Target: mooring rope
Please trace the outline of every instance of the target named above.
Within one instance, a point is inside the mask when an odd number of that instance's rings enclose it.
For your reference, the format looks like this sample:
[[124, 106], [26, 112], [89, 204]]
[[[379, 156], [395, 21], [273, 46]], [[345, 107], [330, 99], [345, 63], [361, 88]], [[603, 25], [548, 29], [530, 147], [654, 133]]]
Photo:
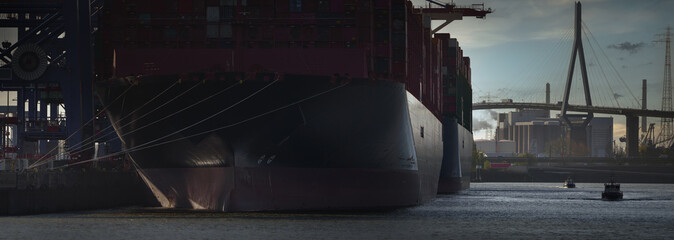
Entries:
[[[278, 75], [275, 80], [241, 100], [226, 108], [217, 112], [214, 114], [206, 118], [196, 122], [184, 128], [164, 136], [153, 140], [145, 144], [152, 143], [165, 138], [173, 135], [204, 122], [230, 109], [254, 96], [275, 83], [279, 81], [280, 77]], [[182, 109], [143, 126], [140, 128], [135, 129], [120, 136], [120, 138], [134, 132], [168, 118], [188, 109], [194, 106], [218, 95], [237, 85], [238, 84], [234, 84], [222, 90], [217, 93], [207, 97], [186, 107]], [[42, 161], [39, 163], [37, 162], [28, 167], [30, 168], [40, 166], [46, 164], [46, 163]]]
[[[81, 126], [75, 131], [67, 137], [67, 138], [63, 140], [66, 141], [73, 137], [76, 133], [82, 130], [86, 125], [90, 123], [97, 118], [94, 115], [93, 117]], [[58, 144], [57, 146], [53, 147], [48, 153], [43, 156], [42, 156], [34, 163], [25, 168], [26, 169], [32, 168], [34, 164], [43, 161], [45, 157], [52, 153], [54, 151], [58, 148]], [[110, 102], [113, 103], [120, 99], [123, 96], [130, 90], [134, 87], [134, 84], [131, 84], [127, 89], [114, 99], [114, 100]], [[105, 111], [108, 107], [104, 107], [101, 111]]]
[[[258, 115], [253, 116], [238, 122], [215, 128], [179, 138], [168, 140], [161, 142], [155, 143], [152, 141], [127, 149], [122, 151], [98, 157], [103, 159], [121, 154], [125, 154], [158, 146], [178, 141], [213, 132], [239, 125], [244, 123], [261, 117], [281, 110], [301, 103], [306, 101], [328, 93], [340, 88], [348, 84], [349, 83], [345, 83], [327, 90], [302, 99], [277, 108]], [[95, 161], [101, 160], [97, 158], [95, 159], [90, 159], [67, 165], [61, 166], [60, 168], [70, 167]], [[164, 137], [163, 138], [167, 137], [168, 135]], [[217, 115], [217, 113], [213, 115]]]
[[[134, 110], [122, 118], [121, 118], [114, 122], [117, 123], [130, 116], [158, 98], [176, 85], [181, 81], [179, 80], [178, 80], [161, 92], [149, 100], [147, 101], [142, 105], [138, 107]], [[101, 136], [97, 136], [93, 135], [84, 140], [80, 141], [80, 142], [68, 147], [74, 149], [78, 147], [79, 146], [95, 142], [95, 138], [101, 138], [107, 136], [112, 133], [108, 133], [106, 134]], [[112, 123], [111, 125], [99, 131], [103, 132], [111, 128], [112, 128]], [[172, 101], [176, 99], [174, 98], [168, 101], [167, 102], [167, 103]], [[157, 108], [150, 110], [150, 112], [155, 111]], [[93, 147], [88, 147], [84, 149], [88, 149]], [[107, 107], [111, 105], [106, 106]], [[80, 151], [81, 153], [81, 148]]]
[[[154, 108], [142, 115], [129, 122], [124, 125], [120, 126], [120, 129], [125, 127], [145, 117], [146, 116], [176, 100], [185, 94], [189, 92], [200, 85], [198, 82], [197, 84], [177, 95], [171, 99], [163, 103], [159, 106]], [[118, 124], [125, 119], [131, 116], [136, 112], [152, 101], [158, 96], [150, 100], [135, 110], [127, 114], [123, 117], [119, 119], [101, 131], [102, 132], [112, 128], [114, 124]], [[95, 137], [102, 138], [111, 135], [116, 132], [109, 132], [105, 134], [100, 136], [92, 136], [87, 139], [91, 139]], [[72, 152], [72, 154], [80, 153], [89, 149], [93, 148], [93, 146], [88, 146], [90, 147], [85, 148]], [[176, 83], [180, 82], [180, 80], [177, 82]]]
[[[161, 118], [145, 125], [140, 126], [131, 131], [125, 133], [119, 136], [120, 141], [122, 136], [123, 137], [140, 130], [150, 126], [158, 122], [162, 121], [182, 112], [201, 103], [221, 94], [238, 85], [240, 83], [235, 83], [223, 89], [212, 95], [205, 97], [205, 98], [179, 110]], [[196, 85], [176, 97], [176, 98], [164, 103], [158, 107], [147, 113], [131, 121], [120, 127], [121, 129], [143, 118], [153, 112], [167, 105], [172, 101], [185, 94], [200, 85], [196, 83]], [[91, 145], [90, 147], [73, 152], [73, 155], [87, 150], [93, 148]], [[106, 136], [114, 132], [110, 132], [102, 136]]]

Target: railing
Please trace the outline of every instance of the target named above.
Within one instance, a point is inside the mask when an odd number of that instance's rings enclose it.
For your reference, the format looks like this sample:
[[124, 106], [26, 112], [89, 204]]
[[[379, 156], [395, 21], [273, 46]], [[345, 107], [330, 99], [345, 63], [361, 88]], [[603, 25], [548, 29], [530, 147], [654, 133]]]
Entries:
[[25, 128], [26, 132], [58, 132], [65, 131], [66, 121], [65, 117], [61, 117], [54, 119], [40, 119], [26, 120], [25, 124]]

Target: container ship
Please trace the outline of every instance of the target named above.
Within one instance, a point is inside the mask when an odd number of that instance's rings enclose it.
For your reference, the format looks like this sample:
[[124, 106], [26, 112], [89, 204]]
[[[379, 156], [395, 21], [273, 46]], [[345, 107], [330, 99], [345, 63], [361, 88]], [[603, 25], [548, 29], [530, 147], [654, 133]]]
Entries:
[[416, 7], [406, 0], [278, 0], [274, 1], [252, 0], [139, 1], [106, 1], [95, 38], [96, 50], [97, 94], [128, 156], [137, 166], [138, 172], [162, 206], [229, 211], [360, 209], [385, 208], [418, 205], [433, 199], [437, 193], [453, 192], [468, 187], [472, 147], [470, 61], [463, 54], [456, 40], [431, 28], [431, 20], [457, 20], [464, 16], [483, 17], [492, 11], [482, 6], [461, 7], [434, 2], [434, 7]]

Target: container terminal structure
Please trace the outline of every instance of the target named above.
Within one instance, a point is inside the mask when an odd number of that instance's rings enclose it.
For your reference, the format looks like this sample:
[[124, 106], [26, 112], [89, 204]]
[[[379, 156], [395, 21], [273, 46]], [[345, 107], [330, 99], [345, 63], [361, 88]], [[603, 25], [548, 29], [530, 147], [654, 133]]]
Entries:
[[24, 1], [18, 0], [1, 0], [0, 6], [0, 87], [3, 102], [0, 107], [0, 215], [11, 215], [107, 208], [122, 206], [154, 204], [141, 180], [133, 170], [123, 171], [123, 158], [117, 156], [97, 157], [96, 148], [116, 151], [114, 145], [120, 145], [106, 119], [100, 104], [93, 95], [94, 72], [93, 63], [93, 37], [97, 34], [98, 26], [97, 16], [103, 6], [102, 1], [74, 0], [63, 1], [47, 0]]
[[[102, 146], [115, 138], [113, 133], [110, 138], [100, 137], [106, 133], [99, 131], [106, 128], [107, 121], [101, 111], [100, 103], [94, 98], [93, 91], [94, 74], [93, 57], [93, 40], [98, 28], [97, 16], [102, 8], [102, 1], [77, 0], [69, 1], [39, 0], [33, 1], [1, 0], [0, 5], [0, 26], [3, 38], [0, 47], [0, 89], [3, 93], [3, 105], [0, 109], [0, 146], [1, 152], [0, 171], [15, 171], [31, 167], [37, 162], [47, 162], [52, 167], [89, 159], [95, 155], [94, 147], [98, 142]], [[120, 145], [118, 144], [110, 151], [119, 151]], [[108, 133], [113, 132], [110, 127]]]
[[[483, 18], [492, 11], [481, 5], [463, 7], [431, 1], [434, 7], [416, 7], [406, 0], [337, 0], [325, 1], [287, 0], [271, 1], [252, 0], [100, 1], [91, 40], [93, 61], [91, 85], [97, 98], [85, 101], [91, 106], [98, 99], [101, 107], [93, 107], [106, 115], [96, 115], [109, 121], [123, 147], [118, 153], [128, 157], [162, 206], [230, 211], [317, 209], [365, 209], [417, 205], [433, 199], [437, 193], [453, 192], [468, 187], [472, 147], [471, 114], [470, 59], [464, 57], [456, 39], [436, 32], [447, 23], [468, 16]], [[446, 20], [438, 29], [431, 28], [431, 20]], [[63, 89], [64, 98], [72, 95]], [[95, 125], [92, 129], [108, 129]], [[68, 149], [83, 154], [80, 149]]]

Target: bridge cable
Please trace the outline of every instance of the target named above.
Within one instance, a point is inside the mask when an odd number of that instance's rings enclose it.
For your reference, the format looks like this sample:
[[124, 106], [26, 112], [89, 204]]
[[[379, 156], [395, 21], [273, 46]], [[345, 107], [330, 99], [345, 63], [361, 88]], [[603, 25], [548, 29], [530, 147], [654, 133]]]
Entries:
[[[614, 89], [612, 87], [601, 62], [595, 50], [594, 46], [590, 40], [592, 40], [588, 37], [587, 37], [588, 39], [589, 45], [594, 57], [597, 59], [597, 63], [599, 67], [599, 69], [607, 86], [610, 91], [610, 94], [614, 94], [616, 93]], [[621, 107], [619, 102], [615, 96], [615, 95], [609, 97], [609, 99], [612, 99], [619, 108]], [[586, 34], [584, 35], [588, 36], [588, 33], [584, 31]], [[586, 30], [586, 28], [583, 28], [583, 30]]]
[[[552, 76], [556, 76], [558, 81], [551, 81], [551, 89], [561, 89], [561, 91], [557, 91], [559, 95], [556, 99], [550, 101], [558, 100], [559, 102], [563, 99], [566, 80], [566, 77], [568, 73], [568, 65], [563, 65], [557, 64], [559, 67], [556, 68], [558, 72], [553, 72]], [[565, 34], [564, 42], [568, 43], [572, 42], [573, 37], [574, 39], [573, 28], [568, 28], [566, 36]], [[560, 49], [560, 52], [568, 54], [556, 54], [560, 56], [564, 55], [564, 57], [559, 59], [570, 59], [571, 54], [568, 50]], [[565, 46], [567, 49], [571, 47]], [[564, 60], [561, 62], [565, 62]], [[552, 92], [551, 95], [552, 98]]]
[[562, 59], [562, 63], [566, 63], [561, 65], [557, 68], [559, 72], [554, 76], [558, 76], [558, 81], [555, 82], [556, 89], [559, 89], [558, 93], [559, 93], [557, 101], [562, 101], [564, 98], [564, 91], [566, 87], [566, 82], [568, 74], [568, 59], [570, 59], [572, 52], [568, 50], [572, 48], [573, 42], [575, 38], [574, 28], [569, 28], [565, 41], [571, 45], [564, 46], [568, 48], [560, 50], [565, 54], [559, 54], [559, 56], [564, 56]]
[[[560, 56], [562, 52], [564, 52], [567, 47], [568, 43], [572, 36], [572, 29], [568, 28], [564, 33], [562, 38], [558, 40], [553, 48], [551, 48], [551, 56]], [[530, 98], [529, 102], [538, 102], [535, 97], [539, 95], [542, 100], [540, 102], [544, 101], [545, 97], [545, 92], [541, 91], [544, 85], [534, 84], [529, 84], [530, 87], [534, 89], [535, 94], [529, 94]], [[559, 58], [547, 57], [543, 63], [544, 65], [539, 69], [550, 69], [554, 71], [554, 69], [560, 69], [558, 64], [554, 61]], [[546, 82], [555, 84], [554, 77], [558, 75], [554, 74], [547, 73], [543, 71], [539, 71], [536, 79], [542, 79]]]
[[[585, 38], [587, 39], [588, 45], [589, 46], [592, 53], [593, 58], [597, 64], [598, 68], [595, 68], [591, 67], [591, 68], [594, 72], [598, 73], [599, 76], [603, 76], [603, 79], [612, 94], [614, 93], [614, 91], [606, 76], [599, 58], [598, 57], [594, 48], [594, 46], [590, 40], [587, 33], [583, 27], [583, 29]], [[610, 102], [610, 100], [606, 100], [606, 94], [602, 94], [605, 92], [600, 90], [602, 89], [601, 88], [595, 87], [597, 91], [596, 90], [597, 95], [602, 97], [602, 99], [608, 102]], [[616, 98], [613, 96], [608, 98], [609, 99], [613, 99], [618, 107], [620, 107], [620, 105]], [[602, 105], [606, 106], [606, 102], [605, 101]], [[594, 82], [596, 81], [591, 81]]]
[[[640, 102], [633, 93], [630, 88], [626, 83], [612, 63], [604, 51], [603, 48], [600, 47], [601, 52], [610, 64], [610, 65], [618, 77], [621, 82], [628, 91], [634, 100], [638, 109], [641, 107]], [[599, 46], [598, 42], [588, 27], [588, 32], [589, 34], [592, 38], [598, 45]], [[587, 27], [583, 21], [583, 26]]]
[[[592, 97], [593, 105], [605, 106], [606, 105], [604, 101], [606, 96], [599, 91], [601, 82], [597, 74], [596, 67], [596, 61], [597, 61], [596, 57], [589, 53], [590, 50], [588, 48], [588, 54], [585, 55], [586, 59], [587, 68], [588, 74], [588, 82], [590, 85], [590, 90]], [[586, 44], [587, 42], [589, 44], [586, 34], [583, 34], [583, 39], [584, 49], [587, 49]], [[591, 48], [592, 46], [588, 46]]]
[[[536, 69], [543, 69], [543, 66], [548, 66], [552, 59], [549, 55], [555, 55], [554, 53], [561, 49], [566, 38], [565, 37], [571, 32], [569, 28], [566, 35], [558, 40], [553, 47], [545, 48], [546, 50], [544, 54], [539, 54], [536, 56], [540, 56], [544, 59], [531, 58], [530, 63], [526, 64], [524, 69], [519, 72], [518, 76], [527, 76], [522, 78], [525, 81], [514, 81], [515, 85], [508, 88], [500, 88], [496, 94], [507, 98], [525, 97], [529, 98], [533, 95], [540, 94], [542, 87], [538, 88], [537, 86], [540, 80], [549, 75], [539, 71], [535, 73], [531, 70]], [[530, 94], [533, 90], [536, 94]], [[515, 97], [509, 94], [516, 94]], [[520, 90], [515, 91], [515, 89], [524, 89]], [[504, 93], [509, 90], [508, 94]], [[518, 94], [515, 92], [521, 93], [523, 94]]]

